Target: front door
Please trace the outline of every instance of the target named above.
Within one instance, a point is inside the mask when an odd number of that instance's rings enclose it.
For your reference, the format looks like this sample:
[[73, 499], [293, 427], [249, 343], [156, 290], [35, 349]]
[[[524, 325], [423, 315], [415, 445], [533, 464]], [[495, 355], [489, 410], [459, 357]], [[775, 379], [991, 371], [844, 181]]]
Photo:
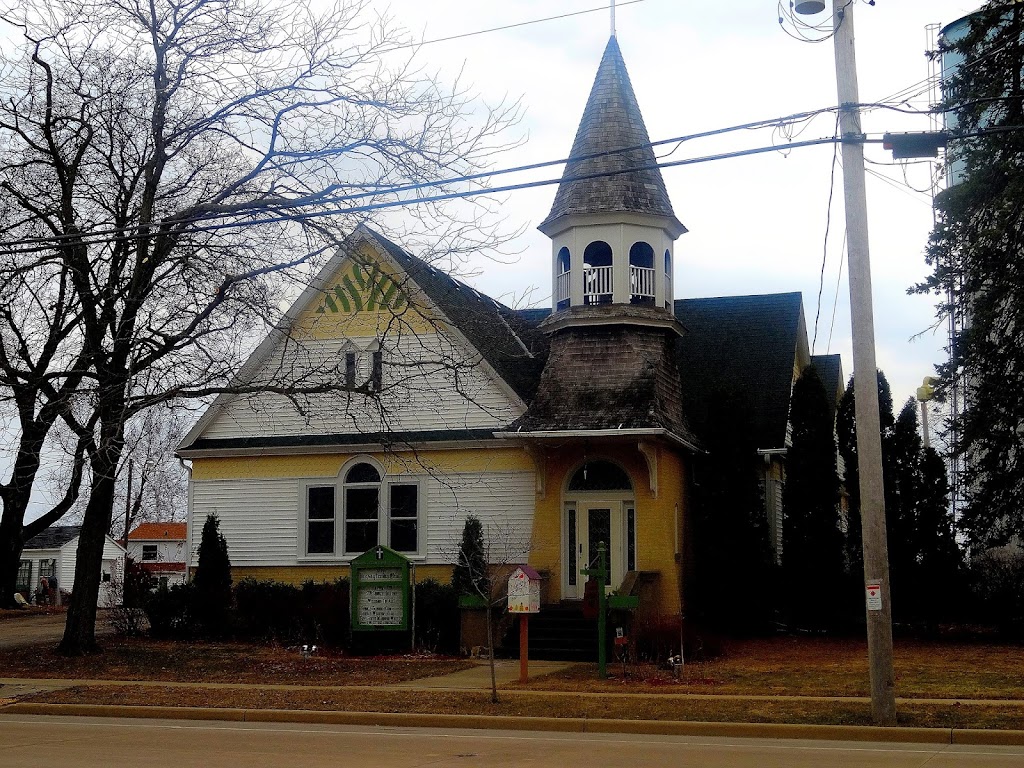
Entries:
[[622, 546], [623, 515], [621, 503], [597, 502], [587, 502], [570, 506], [566, 511], [566, 570], [563, 593], [566, 599], [583, 599], [584, 586], [589, 577], [582, 575], [580, 570], [598, 567], [598, 543], [604, 542], [606, 550], [606, 560], [610, 573], [606, 580], [606, 587], [617, 587], [623, 579]]

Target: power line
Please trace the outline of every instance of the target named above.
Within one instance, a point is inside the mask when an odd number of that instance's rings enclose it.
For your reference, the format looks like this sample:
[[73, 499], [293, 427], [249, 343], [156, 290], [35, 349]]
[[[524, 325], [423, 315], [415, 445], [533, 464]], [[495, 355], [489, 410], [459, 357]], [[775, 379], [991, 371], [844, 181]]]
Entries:
[[[403, 185], [309, 201], [283, 201], [273, 206], [273, 211], [315, 205], [348, 202], [386, 194], [398, 194], [527, 171], [614, 155], [720, 135], [732, 132], [777, 126], [808, 119], [820, 114], [838, 111], [837, 106], [749, 122], [606, 151], [457, 176], [435, 181]], [[108, 242], [120, 242], [152, 236], [152, 232], [130, 234], [128, 228], [108, 228], [80, 234], [67, 234], [11, 241], [0, 254], [9, 254], [41, 252], [64, 242], [86, 243], [101, 240]], [[551, 179], [542, 181], [504, 187], [473, 190], [430, 198], [381, 202], [335, 212], [319, 212], [331, 215], [352, 212], [361, 212], [410, 204], [486, 194], [557, 183], [563, 179]], [[149, 225], [151, 229], [169, 225], [176, 225], [235, 215], [235, 212], [210, 212], [197, 216], [157, 221]], [[691, 163], [691, 159], [623, 169], [614, 173], [600, 173], [565, 179], [572, 181]], [[775, 145], [755, 151], [768, 151], [801, 146], [799, 142], [781, 146]], [[211, 231], [238, 225], [226, 224], [217, 226], [197, 227], [197, 231]], [[260, 220], [264, 223], [293, 220], [297, 217]], [[37, 248], [10, 249], [11, 245], [42, 246]], [[818, 143], [834, 140], [830, 138], [813, 142]], [[727, 152], [723, 157], [737, 156]]]

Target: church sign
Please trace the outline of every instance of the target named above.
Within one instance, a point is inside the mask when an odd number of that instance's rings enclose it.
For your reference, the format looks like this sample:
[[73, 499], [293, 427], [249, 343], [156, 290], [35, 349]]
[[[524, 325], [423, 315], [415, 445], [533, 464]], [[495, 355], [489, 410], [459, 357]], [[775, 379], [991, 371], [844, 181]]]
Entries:
[[351, 561], [351, 627], [353, 631], [404, 631], [410, 628], [410, 564], [408, 559], [387, 547], [376, 546]]

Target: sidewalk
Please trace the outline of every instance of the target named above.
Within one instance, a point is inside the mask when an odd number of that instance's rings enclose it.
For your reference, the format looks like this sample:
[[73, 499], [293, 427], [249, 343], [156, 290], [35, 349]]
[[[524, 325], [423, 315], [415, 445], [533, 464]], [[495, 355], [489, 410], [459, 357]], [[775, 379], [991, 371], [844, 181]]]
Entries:
[[[397, 691], [433, 693], [490, 691], [490, 666], [483, 661], [475, 667], [450, 674], [385, 685], [354, 685], [262, 684], [73, 679], [0, 678], [0, 714], [67, 715], [249, 721], [267, 721], [421, 727], [490, 728], [551, 731], [606, 732], [717, 736], [989, 744], [1024, 745], [1024, 730], [987, 730], [948, 728], [879, 728], [868, 726], [816, 725], [670, 720], [633, 720], [568, 717], [522, 717], [481, 714], [413, 713], [212, 707], [184, 707], [98, 704], [51, 704], [10, 701], [19, 697], [77, 687], [227, 689], [261, 691]], [[842, 697], [682, 693], [575, 692], [501, 688], [499, 695], [505, 702], [528, 697], [620, 700], [705, 701], [787, 701], [868, 703], [865, 697]], [[972, 707], [1019, 707], [1024, 728], [1024, 700], [908, 699], [897, 699], [900, 705], [924, 704]], [[499, 660], [494, 664], [498, 687], [519, 680], [519, 661]], [[539, 676], [571, 667], [570, 663], [531, 661], [530, 677]]]

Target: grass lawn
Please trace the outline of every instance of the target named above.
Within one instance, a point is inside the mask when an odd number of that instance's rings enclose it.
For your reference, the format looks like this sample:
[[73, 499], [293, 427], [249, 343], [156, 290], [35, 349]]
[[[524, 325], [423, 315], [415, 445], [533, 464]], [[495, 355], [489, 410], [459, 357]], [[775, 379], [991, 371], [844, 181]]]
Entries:
[[[187, 643], [111, 638], [100, 655], [71, 659], [36, 649], [0, 651], [0, 677], [45, 677], [136, 681], [256, 684], [265, 688], [195, 688], [160, 685], [85, 685], [33, 695], [21, 700], [58, 703], [162, 705], [346, 711], [475, 714], [559, 717], [866, 725], [871, 723], [869, 703], [849, 700], [821, 701], [810, 697], [867, 697], [866, 648], [862, 642], [832, 639], [777, 638], [729, 643], [722, 658], [688, 665], [680, 681], [652, 666], [633, 666], [623, 679], [620, 665], [610, 664], [611, 679], [597, 681], [595, 665], [579, 665], [563, 672], [504, 687], [498, 704], [491, 704], [487, 692], [376, 690], [340, 690], [331, 686], [378, 686], [457, 671], [476, 662], [432, 657], [349, 657], [325, 652], [305, 661], [296, 650], [278, 646], [224, 643]], [[942, 702], [902, 701], [899, 707], [900, 724], [933, 727], [1024, 729], [1024, 707], [1015, 702], [974, 704], [959, 699], [1024, 699], [1024, 648], [1012, 646], [897, 642], [897, 695], [904, 699], [948, 699]], [[807, 697], [792, 699], [734, 699], [730, 695], [773, 695]], [[614, 694], [600, 697], [573, 695], [589, 692]], [[302, 685], [308, 688], [282, 689], [273, 685]], [[691, 694], [724, 694], [709, 698]]]

